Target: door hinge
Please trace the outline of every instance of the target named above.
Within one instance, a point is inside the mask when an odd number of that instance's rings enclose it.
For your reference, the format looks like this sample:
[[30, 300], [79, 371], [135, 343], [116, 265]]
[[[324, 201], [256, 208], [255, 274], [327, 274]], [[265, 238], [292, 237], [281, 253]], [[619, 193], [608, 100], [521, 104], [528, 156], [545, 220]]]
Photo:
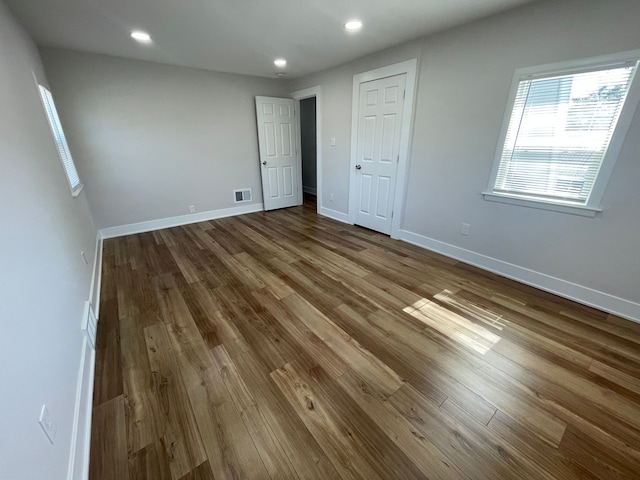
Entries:
[[397, 163], [399, 163], [399, 153], [397, 156]]
[[394, 211], [392, 211], [391, 216], [392, 219], [394, 216]]
[[406, 90], [404, 90], [403, 95], [403, 99], [406, 99]]

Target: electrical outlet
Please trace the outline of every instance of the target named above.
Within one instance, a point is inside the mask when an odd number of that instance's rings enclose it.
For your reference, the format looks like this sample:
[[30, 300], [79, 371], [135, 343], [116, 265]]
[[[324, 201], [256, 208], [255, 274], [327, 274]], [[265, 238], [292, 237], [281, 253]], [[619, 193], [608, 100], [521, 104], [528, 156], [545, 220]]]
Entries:
[[469, 235], [470, 226], [471, 225], [467, 223], [462, 223], [461, 234], [462, 235]]
[[38, 421], [47, 437], [53, 445], [55, 439], [57, 430], [57, 426], [53, 418], [46, 405], [43, 405], [41, 411], [40, 416]]
[[196, 213], [196, 210], [195, 205], [190, 205], [189, 208], [189, 212], [192, 213]]
[[330, 194], [329, 197], [329, 201], [332, 202], [334, 201], [334, 194]]
[[81, 257], [83, 262], [85, 266], [88, 266], [89, 264], [84, 251], [81, 251]]

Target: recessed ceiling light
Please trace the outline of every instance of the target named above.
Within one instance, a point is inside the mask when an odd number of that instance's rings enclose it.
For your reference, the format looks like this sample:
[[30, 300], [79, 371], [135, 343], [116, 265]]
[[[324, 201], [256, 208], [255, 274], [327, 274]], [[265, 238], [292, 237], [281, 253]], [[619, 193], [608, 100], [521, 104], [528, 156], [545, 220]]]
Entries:
[[151, 38], [149, 34], [145, 32], [141, 31], [134, 31], [131, 33], [131, 37], [138, 41], [142, 43], [149, 43], [151, 42]]
[[281, 59], [276, 59], [274, 62], [275, 66], [280, 67], [278, 68], [283, 68], [287, 65], [287, 61], [284, 59], [279, 58]]
[[362, 22], [359, 20], [354, 19], [349, 21], [344, 24], [344, 28], [348, 31], [353, 32], [360, 30], [362, 27]]

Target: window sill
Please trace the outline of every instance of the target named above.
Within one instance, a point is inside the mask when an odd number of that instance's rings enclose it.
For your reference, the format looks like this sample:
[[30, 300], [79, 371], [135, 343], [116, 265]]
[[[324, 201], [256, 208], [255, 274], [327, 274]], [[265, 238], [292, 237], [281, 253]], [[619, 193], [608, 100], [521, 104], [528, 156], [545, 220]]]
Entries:
[[71, 191], [72, 197], [76, 198], [80, 194], [82, 190], [84, 185], [81, 182], [75, 189]]
[[593, 218], [597, 213], [603, 210], [585, 206], [565, 205], [515, 197], [489, 192], [482, 192], [484, 200], [495, 202], [545, 210]]

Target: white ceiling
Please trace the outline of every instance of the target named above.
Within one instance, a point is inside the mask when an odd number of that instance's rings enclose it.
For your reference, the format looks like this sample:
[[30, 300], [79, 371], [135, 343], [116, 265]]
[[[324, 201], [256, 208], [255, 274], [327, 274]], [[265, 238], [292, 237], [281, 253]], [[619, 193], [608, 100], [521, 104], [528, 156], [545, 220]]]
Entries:
[[[526, 3], [532, 0], [4, 0], [39, 45], [66, 48], [110, 55], [210, 70], [261, 76], [274, 76], [273, 60], [278, 57], [287, 58], [286, 78], [297, 77], [336, 66], [367, 54], [416, 38]], [[153, 37], [153, 45], [147, 46], [139, 44], [128, 36], [133, 29], [147, 30]], [[357, 17], [365, 23], [359, 34], [349, 34], [343, 30], [344, 21]]]

